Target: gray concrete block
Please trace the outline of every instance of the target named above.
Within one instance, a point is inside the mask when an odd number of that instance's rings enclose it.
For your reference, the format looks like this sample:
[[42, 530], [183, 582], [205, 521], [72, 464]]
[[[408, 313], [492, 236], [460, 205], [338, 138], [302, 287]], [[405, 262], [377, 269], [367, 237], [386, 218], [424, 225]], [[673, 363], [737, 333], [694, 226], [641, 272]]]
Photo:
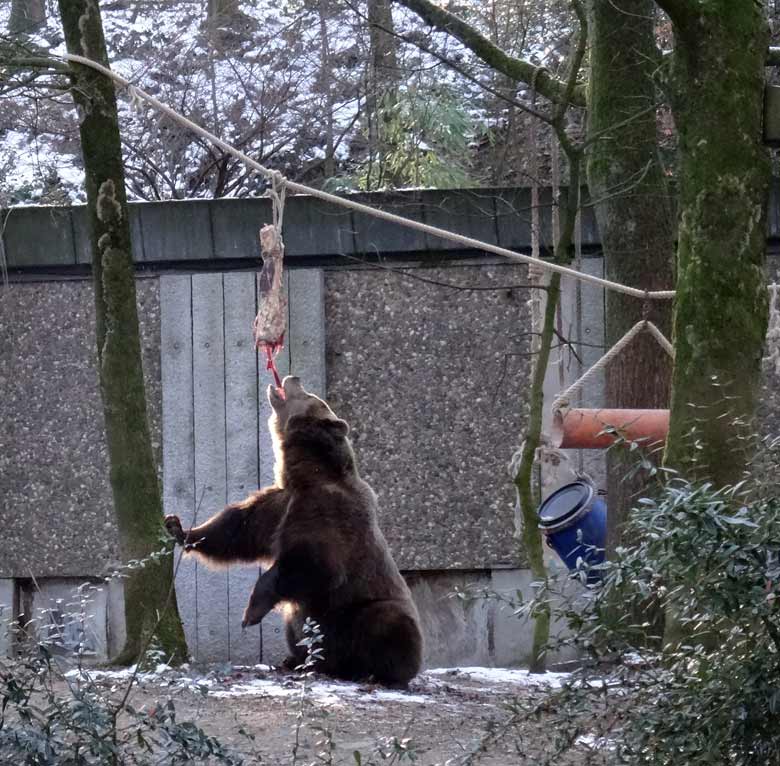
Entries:
[[[514, 615], [511, 606], [498, 601], [493, 603], [493, 644], [492, 663], [499, 667], [528, 666], [531, 659], [533, 640], [533, 624]], [[490, 576], [490, 588], [498, 594], [519, 604], [533, 595], [530, 586], [532, 579], [530, 570], [510, 570], [493, 570]]]
[[[531, 189], [503, 189], [495, 196], [495, 213], [499, 244], [510, 249], [530, 249], [532, 240], [532, 216]], [[552, 197], [549, 189], [540, 189], [540, 242], [542, 249], [550, 249], [552, 245]]]
[[321, 269], [297, 269], [289, 273], [289, 348], [291, 373], [300, 377], [307, 390], [322, 397], [326, 395], [325, 343], [325, 332], [324, 277]]
[[179, 261], [208, 259], [212, 257], [214, 248], [211, 229], [210, 202], [203, 200], [189, 200], [146, 203], [138, 203], [140, 214], [143, 243], [143, 257], [145, 261]]
[[108, 601], [106, 588], [83, 583], [73, 579], [52, 579], [37, 582], [39, 589], [34, 590], [32, 595], [33, 617], [37, 639], [51, 644], [58, 649], [69, 654], [75, 654], [82, 643], [85, 656], [91, 659], [105, 661], [108, 657], [107, 628]]
[[345, 208], [303, 195], [287, 196], [283, 224], [283, 235], [286, 256], [333, 255], [343, 253], [352, 254], [355, 250], [351, 212]]
[[482, 666], [491, 664], [492, 621], [493, 605], [489, 601], [482, 599], [466, 601], [450, 597], [456, 586], [463, 588], [468, 586], [483, 587], [490, 585], [489, 576], [485, 573], [440, 573], [411, 574], [406, 578], [419, 612], [424, 640], [424, 667]]
[[[524, 617], [516, 616], [510, 606], [496, 602], [493, 627], [494, 634], [492, 663], [499, 667], [527, 667], [532, 659], [534, 622]], [[532, 586], [534, 579], [529, 570], [507, 569], [509, 570], [492, 570], [491, 575], [491, 590], [519, 604], [531, 600], [535, 595], [535, 590]], [[550, 653], [547, 657], [548, 666], [576, 659], [576, 653], [567, 647]], [[568, 630], [566, 622], [555, 618], [551, 623], [550, 632], [551, 638], [555, 639], [564, 636]], [[558, 559], [558, 565], [554, 569], [560, 571], [566, 570]]]
[[[481, 193], [477, 190], [462, 191], [456, 190], [427, 190], [420, 193], [424, 208], [425, 222], [429, 225], [491, 244], [497, 244], [498, 235], [495, 214], [494, 196], [492, 192]], [[469, 249], [468, 246], [428, 234], [426, 242], [429, 250], [456, 250]]]
[[5, 657], [10, 655], [13, 643], [13, 637], [11, 631], [12, 625], [15, 619], [14, 610], [14, 596], [15, 584], [13, 578], [0, 578], [0, 658]]
[[256, 259], [259, 269], [261, 262], [261, 253], [259, 239], [259, 232], [262, 226], [272, 222], [271, 202], [270, 198], [250, 198], [234, 199], [214, 199], [209, 203], [214, 244], [214, 257], [221, 259], [229, 258]]
[[[367, 255], [424, 251], [427, 245], [427, 240], [424, 232], [388, 222], [360, 212], [353, 212], [353, 223], [356, 252]], [[349, 195], [351, 199], [372, 206], [377, 206], [386, 211], [416, 221], [425, 222], [424, 208], [419, 190], [399, 193], [372, 193]]]

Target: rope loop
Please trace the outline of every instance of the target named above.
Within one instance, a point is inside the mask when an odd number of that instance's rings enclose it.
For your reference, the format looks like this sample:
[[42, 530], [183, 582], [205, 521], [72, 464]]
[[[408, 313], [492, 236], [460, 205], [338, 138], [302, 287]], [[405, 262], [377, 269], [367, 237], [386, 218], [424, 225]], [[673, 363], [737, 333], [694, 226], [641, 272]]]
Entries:
[[619, 340], [593, 365], [579, 378], [575, 381], [553, 401], [552, 406], [553, 414], [567, 407], [571, 396], [582, 389], [585, 383], [598, 372], [603, 369], [642, 331], [648, 331], [669, 355], [674, 359], [674, 351], [672, 345], [654, 323], [646, 319], [642, 319], [638, 322]]
[[287, 181], [286, 177], [278, 170], [271, 170], [268, 176], [270, 184], [267, 193], [271, 200], [272, 204], [272, 224], [274, 228], [277, 240], [277, 244], [281, 244], [285, 201], [286, 197]]

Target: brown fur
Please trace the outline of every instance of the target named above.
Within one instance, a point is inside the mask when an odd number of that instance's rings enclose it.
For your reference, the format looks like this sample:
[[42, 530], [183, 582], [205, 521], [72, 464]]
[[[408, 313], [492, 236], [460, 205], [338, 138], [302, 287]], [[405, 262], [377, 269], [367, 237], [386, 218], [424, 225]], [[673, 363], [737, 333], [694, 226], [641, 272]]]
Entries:
[[323, 659], [317, 669], [338, 677], [358, 680], [372, 678], [384, 683], [404, 684], [416, 675], [421, 665], [422, 643], [418, 615], [407, 586], [396, 567], [376, 519], [376, 498], [369, 485], [359, 477], [345, 422], [336, 417], [326, 403], [305, 391], [296, 377], [287, 377], [283, 383], [284, 398], [271, 386], [268, 394], [274, 413], [269, 423], [276, 450], [276, 484], [254, 494], [241, 503], [231, 505], [202, 525], [185, 532], [176, 516], [166, 517], [166, 525], [172, 536], [192, 553], [214, 563], [260, 562], [269, 567], [257, 581], [244, 615], [243, 625], [257, 624], [273, 607], [281, 606], [287, 627], [287, 639], [295, 662], [301, 662], [306, 651], [298, 645], [306, 616], [320, 624], [324, 636]]

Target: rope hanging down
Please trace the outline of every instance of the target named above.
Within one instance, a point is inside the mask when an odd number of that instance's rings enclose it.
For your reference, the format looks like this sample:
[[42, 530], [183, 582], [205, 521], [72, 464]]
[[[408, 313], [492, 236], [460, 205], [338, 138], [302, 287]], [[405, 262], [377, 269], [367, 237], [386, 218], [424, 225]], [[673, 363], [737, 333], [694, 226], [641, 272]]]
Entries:
[[645, 300], [656, 299], [672, 299], [676, 292], [672, 290], [658, 291], [648, 291], [620, 284], [553, 263], [544, 262], [527, 255], [416, 221], [363, 204], [347, 198], [337, 196], [287, 179], [278, 172], [265, 167], [228, 143], [183, 116], [108, 68], [88, 58], [73, 54], [59, 54], [64, 60], [90, 67], [100, 72], [125, 88], [132, 103], [136, 106], [144, 101], [165, 114], [179, 124], [186, 127], [238, 159], [247, 166], [257, 171], [273, 184], [275, 179], [278, 188], [312, 196], [332, 204], [343, 207], [463, 245], [470, 248], [492, 253], [514, 261], [529, 264], [537, 264], [543, 268], [611, 290]]
[[672, 345], [655, 324], [648, 320], [643, 319], [638, 322], [611, 348], [592, 366], [553, 401], [551, 409], [555, 412], [568, 406], [571, 396], [582, 389], [585, 383], [594, 375], [606, 367], [641, 331], [647, 331], [657, 340], [659, 344], [669, 355], [673, 360], [674, 356], [674, 350]]

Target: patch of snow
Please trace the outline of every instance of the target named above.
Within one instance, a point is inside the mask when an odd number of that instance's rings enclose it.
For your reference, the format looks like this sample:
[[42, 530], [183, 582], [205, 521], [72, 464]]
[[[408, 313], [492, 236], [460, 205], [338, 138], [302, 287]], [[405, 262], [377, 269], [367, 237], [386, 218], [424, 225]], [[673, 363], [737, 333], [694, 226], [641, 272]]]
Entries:
[[602, 736], [598, 736], [592, 733], [589, 733], [584, 735], [579, 736], [575, 741], [576, 744], [580, 744], [595, 750], [615, 750], [615, 744], [614, 740]]
[[[369, 690], [355, 683], [315, 681], [308, 685], [312, 700], [322, 705], [331, 706], [341, 704], [345, 698], [361, 702], [403, 702], [423, 704], [429, 702], [431, 698], [425, 695], [383, 689]], [[286, 698], [298, 696], [301, 692], [301, 682], [297, 679], [278, 680], [266, 679], [255, 679], [246, 683], [235, 684], [226, 689], [211, 691], [209, 696], [219, 698], [231, 698], [241, 696], [260, 696]]]
[[549, 672], [538, 674], [531, 674], [525, 669], [492, 668], [484, 667], [464, 667], [460, 668], [438, 668], [426, 670], [427, 674], [439, 676], [448, 676], [455, 680], [460, 677], [483, 682], [516, 686], [543, 686], [551, 688], [560, 688], [567, 681], [571, 679], [571, 673]]

